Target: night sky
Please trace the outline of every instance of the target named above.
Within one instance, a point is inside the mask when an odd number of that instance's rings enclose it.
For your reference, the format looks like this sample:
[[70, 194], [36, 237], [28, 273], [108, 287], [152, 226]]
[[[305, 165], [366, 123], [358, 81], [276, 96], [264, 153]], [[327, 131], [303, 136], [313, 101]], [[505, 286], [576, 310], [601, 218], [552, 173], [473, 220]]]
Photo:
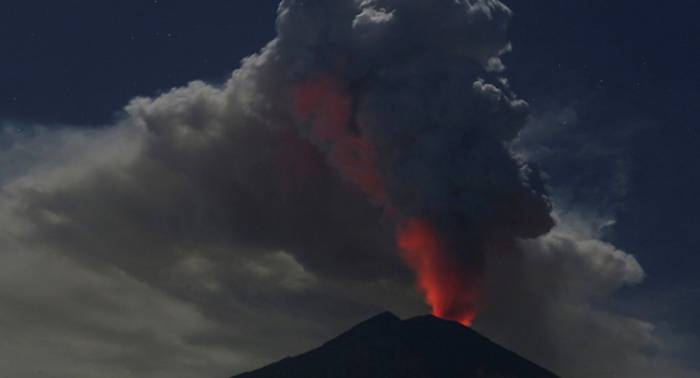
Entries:
[[[583, 190], [591, 196], [585, 200], [603, 204], [613, 211], [617, 222], [608, 235], [615, 244], [637, 256], [648, 275], [644, 283], [630, 292], [623, 293], [623, 297], [635, 303], [635, 311], [642, 311], [648, 316], [670, 324], [676, 329], [697, 335], [700, 328], [700, 278], [695, 268], [700, 264], [699, 201], [695, 190], [700, 182], [700, 131], [696, 117], [696, 103], [700, 93], [700, 77], [695, 69], [700, 61], [698, 50], [700, 30], [692, 15], [699, 7], [691, 1], [681, 1], [671, 8], [643, 1], [632, 4], [597, 1], [553, 5], [527, 4], [519, 1], [512, 4], [516, 14], [513, 25], [514, 52], [511, 57], [514, 86], [538, 109], [546, 109], [550, 106], [570, 106], [577, 109], [581, 130], [585, 137], [604, 144], [617, 151], [614, 158], [623, 161], [627, 182], [623, 190], [609, 198], [610, 192], [601, 194], [597, 179], [606, 181], [605, 168], [597, 171], [595, 166], [562, 167], [563, 172], [557, 179], [565, 182], [582, 173], [591, 179]], [[607, 159], [602, 164], [613, 164]]]
[[[636, 255], [649, 274], [639, 293], [628, 293], [645, 303], [648, 311], [696, 334], [700, 324], [698, 301], [700, 279], [695, 268], [700, 262], [700, 234], [696, 231], [700, 206], [695, 189], [700, 182], [700, 134], [694, 105], [700, 96], [699, 76], [695, 69], [700, 61], [698, 51], [700, 26], [692, 19], [698, 5], [691, 1], [682, 1], [669, 8], [644, 1], [631, 4], [595, 1], [572, 4], [538, 2], [510, 1], [516, 14], [511, 31], [514, 51], [509, 58], [514, 86], [538, 111], [545, 112], [552, 107], [571, 107], [577, 110], [581, 131], [588, 140], [607, 145], [617, 151], [615, 158], [624, 161], [628, 182], [624, 191], [615, 195], [599, 192], [599, 181], [590, 182], [590, 187], [581, 189], [591, 195], [587, 201], [600, 201], [614, 210], [617, 223], [607, 236], [618, 245]], [[552, 179], [568, 181], [582, 173], [605, 182], [605, 169], [596, 172], [595, 167], [577, 166]]]
[[[590, 300], [596, 306], [651, 323], [667, 348], [658, 353], [669, 366], [681, 366], [687, 377], [700, 377], [697, 351], [700, 346], [700, 203], [700, 132], [696, 112], [700, 91], [700, 26], [696, 20], [700, 6], [692, 0], [668, 3], [647, 2], [504, 0], [514, 13], [508, 34], [513, 50], [502, 57], [512, 90], [531, 105], [520, 144], [532, 163], [542, 170], [547, 186], [563, 217], [590, 223], [596, 237], [634, 256], [645, 271], [645, 281]], [[123, 109], [136, 96], [156, 97], [196, 79], [221, 87], [241, 62], [275, 37], [276, 0], [249, 0], [193, 2], [162, 0], [146, 1], [27, 1], [5, 2], [0, 8], [0, 45], [4, 47], [0, 67], [0, 122], [6, 131], [0, 135], [1, 162], [0, 183], [10, 185], [25, 172], [43, 172], [46, 168], [32, 168], [46, 156], [37, 151], [55, 151], [51, 144], [66, 144], [67, 153], [84, 148], [84, 138], [111, 129], [128, 117]], [[302, 329], [278, 334], [272, 324], [250, 327], [254, 332], [240, 337], [235, 329], [225, 327], [226, 340], [208, 336], [181, 336], [198, 348], [195, 354], [205, 363], [192, 365], [207, 375], [237, 372], [281, 356], [305, 350], [382, 307], [381, 300], [357, 287], [339, 289], [345, 297], [329, 310], [327, 304], [332, 294], [295, 294], [291, 297], [246, 290], [240, 303], [191, 310], [187, 295], [172, 294], [169, 278], [151, 282], [142, 275], [168, 275], [154, 268], [162, 260], [139, 254], [141, 270], [132, 274], [121, 261], [114, 264], [150, 292], [168, 292], [209, 329], [235, 311], [247, 312], [241, 319], [255, 319], [255, 311], [246, 309], [245, 302], [274, 308], [284, 314], [273, 317], [280, 327]], [[82, 348], [110, 348], [89, 342], [63, 353], [60, 338], [41, 338], [52, 329], [73, 329], [89, 332], [93, 325], [73, 321], [82, 311], [60, 310], [53, 316], [14, 324], [13, 316], [0, 317], [0, 331], [6, 327], [33, 329], [21, 342], [31, 350], [35, 342], [43, 345], [31, 367], [31, 356], [20, 351], [12, 364], [0, 361], [0, 372], [19, 377], [108, 376], [112, 377], [163, 376], [179, 366], [164, 357], [170, 347], [155, 343], [154, 365], [114, 352], [91, 358]], [[42, 280], [28, 263], [8, 264], [1, 268], [0, 308], [21, 315], [20, 307], [41, 311], [44, 298], [60, 295], [32, 290], [25, 296], [21, 277], [35, 276], [28, 281]], [[85, 284], [103, 288], [97, 292], [109, 298], [115, 288], [96, 277], [110, 270], [96, 261], [66, 253], [71, 259], [82, 260], [95, 277], [84, 279]], [[65, 287], [103, 307], [107, 318], [112, 305], [93, 292], [81, 291], [81, 279], [69, 279]], [[284, 253], [271, 263], [304, 271], [305, 262]], [[97, 340], [120, 338], [119, 327], [105, 331], [94, 325]], [[76, 250], [91, 244], [67, 241], [52, 234], [44, 244], [63, 243]], [[413, 294], [406, 294], [394, 311], [415, 310]], [[116, 196], [99, 199], [128, 207], [131, 196]], [[136, 330], [166, 338], [147, 321]], [[295, 323], [309, 308], [328, 313]], [[3, 355], [22, 348], [10, 343], [0, 347]], [[130, 239], [131, 226], [121, 225], [120, 237]], [[195, 245], [202, 238], [199, 233], [181, 245]], [[291, 277], [297, 285], [307, 285], [304, 275]], [[172, 327], [188, 327], [193, 321], [177, 320]], [[60, 287], [62, 272], [48, 273]], [[286, 340], [264, 352], [278, 335]], [[316, 278], [337, 274], [323, 267]], [[216, 166], [227, 164], [213, 156], [206, 161]], [[82, 137], [71, 138], [66, 130], [77, 130]], [[353, 307], [369, 296], [371, 305]], [[330, 284], [340, 287], [349, 281], [344, 278]], [[146, 251], [159, 246], [149, 239]], [[21, 154], [13, 152], [18, 143], [23, 145]], [[291, 303], [300, 303], [305, 310], [298, 310]], [[42, 197], [31, 204], [50, 202]], [[143, 315], [158, 318], [160, 311]], [[69, 367], [84, 363], [85, 370]], [[391, 273], [403, 278], [403, 269]], [[126, 300], [132, 310], [140, 306]], [[189, 356], [178, 350], [177, 358]], [[64, 207], [46, 207], [58, 212]]]

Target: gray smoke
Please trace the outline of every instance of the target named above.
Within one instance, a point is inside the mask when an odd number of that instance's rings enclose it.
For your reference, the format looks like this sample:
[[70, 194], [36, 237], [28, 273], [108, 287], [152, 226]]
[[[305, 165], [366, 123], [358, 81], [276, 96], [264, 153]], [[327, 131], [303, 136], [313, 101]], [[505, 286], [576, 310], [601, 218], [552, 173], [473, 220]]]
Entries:
[[[444, 287], [456, 284], [463, 286], [463, 291], [476, 290], [488, 249], [513, 249], [516, 238], [532, 238], [546, 233], [553, 225], [538, 170], [515, 158], [508, 148], [526, 122], [527, 103], [515, 96], [499, 73], [504, 68], [499, 57], [510, 48], [505, 34], [511, 11], [498, 1], [448, 1], [431, 3], [398, 1], [328, 2], [283, 1], [280, 7], [278, 22], [279, 36], [258, 55], [247, 60], [240, 73], [253, 86], [254, 98], [248, 99], [248, 107], [257, 118], [274, 127], [292, 124], [325, 155], [325, 159], [348, 184], [364, 192], [373, 203], [384, 207], [393, 222], [416, 218], [426, 220], [434, 226], [448, 254], [464, 277], [439, 284]], [[472, 303], [459, 304], [455, 297], [444, 301], [454, 303], [444, 313], [462, 314], [472, 312]]]

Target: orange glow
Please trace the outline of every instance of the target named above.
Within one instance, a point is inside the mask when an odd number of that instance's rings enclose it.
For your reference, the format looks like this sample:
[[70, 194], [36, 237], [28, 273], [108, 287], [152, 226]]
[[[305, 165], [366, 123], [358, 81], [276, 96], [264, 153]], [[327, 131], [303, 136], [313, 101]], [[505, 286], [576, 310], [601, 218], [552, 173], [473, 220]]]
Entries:
[[356, 185], [376, 203], [384, 204], [384, 184], [376, 165], [376, 151], [374, 147], [363, 133], [360, 125], [351, 125], [352, 115], [352, 98], [334, 79], [327, 75], [323, 75], [313, 80], [299, 85], [294, 91], [295, 107], [297, 115], [312, 126], [311, 137], [329, 147], [329, 157], [331, 161], [339, 170], [342, 176]]
[[471, 324], [476, 314], [476, 294], [475, 279], [460, 268], [459, 264], [444, 250], [438, 235], [430, 223], [424, 220], [414, 218], [404, 222], [398, 227], [397, 236], [397, 243], [406, 262], [417, 274], [419, 288], [424, 294], [427, 302], [432, 308], [433, 314], [438, 317], [457, 321], [467, 326]]

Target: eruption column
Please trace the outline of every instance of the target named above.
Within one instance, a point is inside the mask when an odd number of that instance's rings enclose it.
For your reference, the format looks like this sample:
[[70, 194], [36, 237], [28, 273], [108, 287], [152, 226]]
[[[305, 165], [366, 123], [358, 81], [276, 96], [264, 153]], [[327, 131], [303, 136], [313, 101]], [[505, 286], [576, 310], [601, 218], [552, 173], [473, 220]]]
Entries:
[[[315, 142], [328, 149], [327, 154], [331, 163], [345, 179], [357, 186], [375, 203], [391, 210], [392, 205], [386, 197], [383, 178], [377, 164], [377, 155], [375, 147], [364, 134], [361, 125], [351, 125], [357, 115], [353, 115], [353, 99], [343, 88], [338, 81], [324, 74], [315, 79], [301, 84], [294, 90], [295, 110], [300, 118], [311, 125], [311, 137]], [[426, 220], [414, 218], [399, 223], [396, 239], [404, 260], [417, 274], [418, 284], [435, 316], [460, 322], [469, 326], [475, 317], [476, 279], [466, 271], [445, 248], [436, 229]]]
[[476, 314], [475, 302], [476, 298], [476, 287], [474, 278], [464, 271], [445, 249], [434, 227], [427, 221], [417, 218], [413, 218], [402, 222], [398, 228], [396, 239], [405, 261], [417, 274], [419, 288], [422, 290], [428, 303], [432, 308], [434, 315], [443, 318], [457, 321], [465, 325], [470, 325]]

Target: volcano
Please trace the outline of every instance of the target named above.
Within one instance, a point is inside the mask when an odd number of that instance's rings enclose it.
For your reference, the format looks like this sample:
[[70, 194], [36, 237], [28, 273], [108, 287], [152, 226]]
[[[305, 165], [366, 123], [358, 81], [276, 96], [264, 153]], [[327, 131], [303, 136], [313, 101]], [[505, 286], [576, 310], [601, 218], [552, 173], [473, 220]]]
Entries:
[[403, 320], [388, 312], [376, 316], [359, 324], [348, 331], [315, 349], [295, 357], [289, 357], [254, 371], [241, 374], [231, 378], [449, 378], [557, 378], [555, 374], [490, 341], [470, 328], [453, 321], [443, 320], [429, 315]]

